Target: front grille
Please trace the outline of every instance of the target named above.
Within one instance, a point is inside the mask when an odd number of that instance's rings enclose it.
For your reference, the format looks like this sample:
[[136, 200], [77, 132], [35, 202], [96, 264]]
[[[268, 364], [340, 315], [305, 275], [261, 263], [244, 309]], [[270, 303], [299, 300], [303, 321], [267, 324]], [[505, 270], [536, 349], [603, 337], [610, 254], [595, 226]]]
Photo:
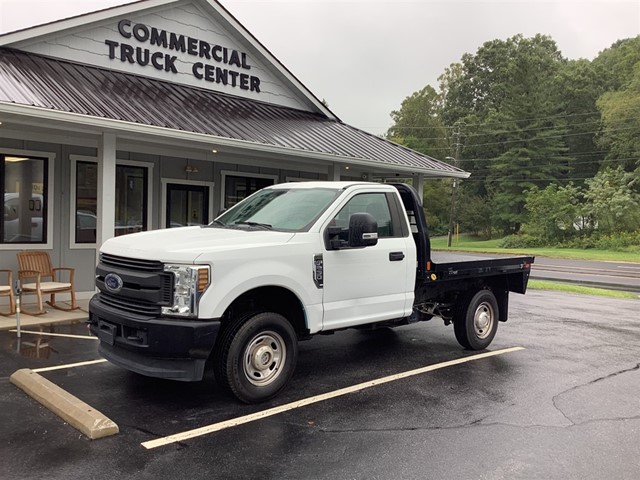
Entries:
[[[96, 269], [96, 284], [101, 292], [100, 301], [106, 306], [126, 312], [144, 316], [160, 316], [162, 307], [169, 306], [173, 303], [174, 276], [171, 272], [165, 272], [163, 263], [159, 261], [131, 258], [108, 254], [101, 254], [100, 262]], [[122, 290], [116, 293], [109, 291], [105, 284], [105, 277], [110, 274], [116, 274], [122, 281]]]
[[164, 268], [163, 263], [159, 261], [150, 260], [136, 259], [108, 254], [101, 254], [101, 261], [104, 265], [118, 268], [149, 272], [155, 271], [162, 272]]
[[161, 313], [161, 306], [147, 302], [139, 301], [129, 298], [118, 297], [102, 292], [100, 295], [100, 302], [110, 307], [139, 315], [148, 316], [159, 316]]

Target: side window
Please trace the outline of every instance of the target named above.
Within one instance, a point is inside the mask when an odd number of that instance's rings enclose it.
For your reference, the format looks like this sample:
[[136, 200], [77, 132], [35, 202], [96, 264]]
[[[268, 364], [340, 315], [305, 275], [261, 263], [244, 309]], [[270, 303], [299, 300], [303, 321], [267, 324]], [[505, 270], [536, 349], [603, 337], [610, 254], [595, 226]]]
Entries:
[[340, 211], [333, 220], [332, 224], [344, 228], [348, 228], [350, 216], [355, 213], [370, 213], [378, 223], [378, 238], [394, 237], [394, 227], [391, 218], [391, 214], [385, 193], [369, 193], [354, 196]]

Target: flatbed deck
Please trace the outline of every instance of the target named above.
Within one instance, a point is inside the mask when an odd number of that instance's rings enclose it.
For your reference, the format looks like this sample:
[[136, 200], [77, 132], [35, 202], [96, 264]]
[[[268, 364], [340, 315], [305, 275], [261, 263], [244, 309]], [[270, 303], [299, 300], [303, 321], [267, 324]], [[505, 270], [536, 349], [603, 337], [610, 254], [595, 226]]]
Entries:
[[485, 254], [481, 255], [455, 252], [432, 251], [431, 256], [431, 265], [427, 278], [433, 281], [429, 272], [435, 274], [435, 279], [438, 283], [454, 281], [461, 281], [465, 279], [475, 279], [484, 277], [503, 276], [506, 280], [505, 286], [508, 290], [520, 293], [525, 292], [531, 266], [534, 261], [534, 257], [528, 256], [506, 256]]

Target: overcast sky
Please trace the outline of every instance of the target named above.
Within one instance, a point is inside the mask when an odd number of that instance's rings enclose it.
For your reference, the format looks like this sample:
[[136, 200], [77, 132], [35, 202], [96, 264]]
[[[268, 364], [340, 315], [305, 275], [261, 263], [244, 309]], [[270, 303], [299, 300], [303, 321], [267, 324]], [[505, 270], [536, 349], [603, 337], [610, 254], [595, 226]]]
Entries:
[[[464, 53], [474, 53], [485, 41], [508, 38], [519, 33], [529, 37], [538, 33], [551, 35], [566, 58], [591, 58], [617, 40], [640, 35], [640, 0], [495, 0], [421, 0], [405, 1], [383, 0], [289, 0], [220, 0], [224, 6], [320, 99], [325, 99], [334, 113], [347, 123], [375, 134], [384, 133], [391, 124], [390, 112], [399, 108], [403, 99], [428, 84], [437, 87], [437, 77], [452, 63], [459, 61]], [[0, 0], [0, 32], [7, 32], [129, 2], [125, 0]]]

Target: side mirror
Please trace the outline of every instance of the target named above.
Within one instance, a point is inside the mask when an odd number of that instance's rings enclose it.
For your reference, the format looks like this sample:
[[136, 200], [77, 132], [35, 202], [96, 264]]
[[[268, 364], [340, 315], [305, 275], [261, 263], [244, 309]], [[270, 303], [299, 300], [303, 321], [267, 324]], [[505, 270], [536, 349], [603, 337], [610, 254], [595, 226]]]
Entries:
[[355, 213], [350, 216], [349, 225], [349, 247], [364, 247], [376, 245], [378, 241], [378, 235], [377, 231], [378, 227], [377, 222], [371, 214], [367, 213]]

